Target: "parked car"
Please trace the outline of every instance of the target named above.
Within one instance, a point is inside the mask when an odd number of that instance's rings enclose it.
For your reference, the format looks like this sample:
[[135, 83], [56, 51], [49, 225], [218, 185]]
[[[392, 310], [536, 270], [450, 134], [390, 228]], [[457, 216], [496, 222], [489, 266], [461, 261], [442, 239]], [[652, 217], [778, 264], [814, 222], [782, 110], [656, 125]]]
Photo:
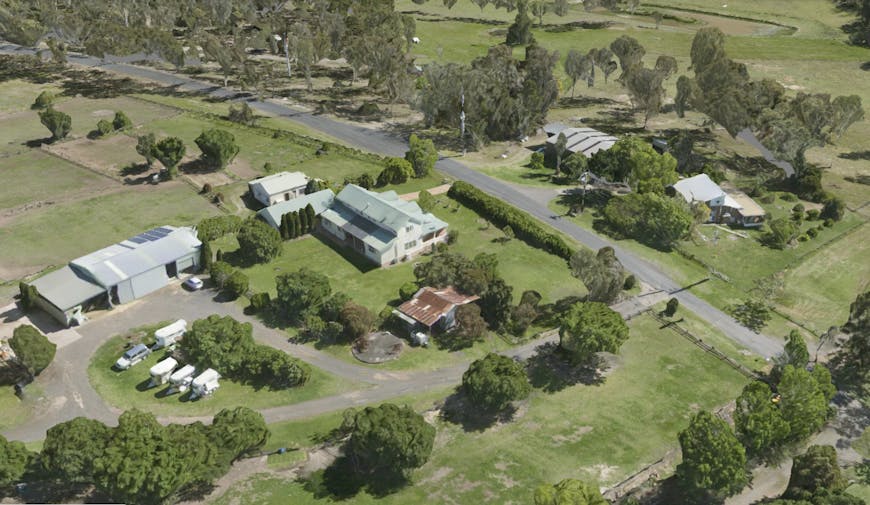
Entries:
[[183, 285], [191, 291], [195, 291], [201, 289], [203, 286], [203, 281], [196, 277], [190, 277], [184, 281]]
[[115, 362], [115, 367], [120, 370], [126, 370], [142, 361], [151, 354], [151, 349], [147, 346], [143, 344], [138, 344], [128, 350]]

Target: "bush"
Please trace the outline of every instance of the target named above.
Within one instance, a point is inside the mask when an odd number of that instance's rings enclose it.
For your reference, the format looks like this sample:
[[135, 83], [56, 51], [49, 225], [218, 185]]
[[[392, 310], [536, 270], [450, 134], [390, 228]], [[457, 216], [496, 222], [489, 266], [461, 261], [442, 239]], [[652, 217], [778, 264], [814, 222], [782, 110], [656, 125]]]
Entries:
[[213, 189], [212, 185], [209, 183], [204, 183], [201, 192], [201, 194], [205, 194], [207, 195], [212, 193]]
[[17, 361], [32, 375], [38, 375], [51, 363], [55, 356], [57, 346], [35, 328], [35, 327], [28, 325], [21, 325], [14, 329], [12, 335], [8, 342], [9, 345], [15, 353]]
[[408, 179], [414, 175], [414, 171], [410, 162], [402, 158], [388, 158], [385, 163], [385, 167], [379, 174], [377, 178], [377, 186], [382, 187], [391, 184], [401, 184], [407, 182]]
[[815, 220], [819, 219], [820, 214], [820, 210], [816, 209], [811, 209], [806, 212], [806, 219], [809, 220]]
[[516, 237], [530, 245], [544, 250], [567, 260], [571, 257], [574, 251], [561, 237], [552, 233], [545, 231], [544, 227], [528, 214], [507, 204], [506, 203], [483, 192], [474, 186], [464, 181], [457, 181], [450, 188], [448, 195], [476, 212], [499, 228], [510, 226]]
[[236, 144], [234, 135], [226, 130], [216, 129], [209, 129], [203, 131], [195, 140], [196, 145], [198, 146], [201, 152], [201, 158], [208, 167], [214, 169], [224, 169], [235, 157], [239, 151], [239, 146]]
[[96, 129], [99, 137], [105, 137], [109, 135], [114, 131], [112, 124], [107, 120], [104, 119], [97, 122]]
[[416, 292], [419, 288], [415, 283], [411, 282], [406, 282], [400, 287], [399, 292], [399, 297], [403, 302], [411, 299]]
[[223, 289], [225, 284], [234, 271], [233, 267], [227, 263], [222, 261], [219, 256], [218, 259], [211, 264], [209, 268], [209, 275], [212, 281], [219, 289]]
[[206, 218], [200, 221], [197, 226], [197, 232], [198, 238], [202, 241], [212, 241], [225, 235], [238, 232], [242, 225], [243, 221], [239, 216], [231, 215], [222, 215]]
[[533, 170], [543, 170], [546, 168], [544, 163], [545, 157], [542, 152], [536, 152], [531, 155], [531, 158], [528, 167]]
[[841, 198], [830, 195], [823, 202], [824, 206], [819, 216], [824, 219], [831, 219], [834, 221], [840, 221], [845, 215], [845, 209], [846, 211], [845, 203]]
[[53, 105], [55, 98], [51, 92], [47, 91], [42, 91], [38, 96], [33, 103], [31, 108], [40, 110], [45, 109]]
[[787, 202], [794, 202], [798, 201], [798, 199], [796, 195], [792, 193], [785, 192], [781, 194], [780, 195], [780, 199]]
[[246, 260], [252, 263], [265, 263], [270, 261], [279, 255], [282, 249], [282, 239], [278, 231], [259, 219], [253, 218], [244, 222], [236, 237], [239, 244], [239, 251]]
[[237, 105], [231, 105], [229, 108], [228, 117], [229, 121], [241, 124], [249, 125], [253, 125], [255, 118], [253, 110], [250, 107], [247, 102], [242, 102]]
[[117, 111], [114, 116], [112, 123], [114, 130], [119, 131], [124, 131], [130, 129], [133, 125], [131, 120], [127, 117], [125, 113], [121, 111]]
[[809, 237], [805, 234], [803, 235], [801, 235], [796, 239], [800, 242], [805, 242], [809, 240]]
[[801, 214], [805, 211], [805, 207], [802, 203], [798, 203], [792, 208], [792, 212], [795, 213], [801, 213]]
[[223, 292], [235, 299], [246, 294], [249, 288], [249, 279], [244, 273], [239, 270], [234, 270], [230, 276], [225, 281]]
[[816, 238], [819, 232], [818, 231], [816, 228], [811, 228], [806, 231], [806, 235], [810, 238]]
[[830, 228], [831, 227], [834, 225], [834, 221], [831, 219], [825, 219], [822, 226]]
[[631, 274], [626, 277], [626, 278], [623, 285], [623, 289], [625, 290], [629, 290], [633, 289], [636, 285], [637, 281], [635, 275]]
[[459, 230], [455, 229], [450, 229], [449, 231], [448, 229], [447, 243], [451, 245], [455, 244], [457, 241], [460, 233]]
[[271, 300], [270, 296], [268, 292], [259, 292], [261, 293], [256, 293], [251, 296], [250, 299], [249, 311], [252, 313], [259, 313], [270, 306]]
[[776, 196], [776, 195], [771, 193], [765, 195], [760, 198], [761, 203], [770, 204], [775, 202]]
[[762, 242], [769, 247], [777, 249], [784, 249], [797, 235], [799, 231], [798, 227], [792, 222], [784, 218], [780, 218], [769, 222], [769, 231], [761, 237]]

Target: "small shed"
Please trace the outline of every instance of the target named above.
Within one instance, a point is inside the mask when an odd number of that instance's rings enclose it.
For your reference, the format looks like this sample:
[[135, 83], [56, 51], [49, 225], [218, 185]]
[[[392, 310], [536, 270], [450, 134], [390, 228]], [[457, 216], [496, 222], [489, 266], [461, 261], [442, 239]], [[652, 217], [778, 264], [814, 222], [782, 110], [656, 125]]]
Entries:
[[479, 297], [475, 295], [466, 295], [458, 292], [451, 286], [442, 288], [423, 287], [413, 297], [394, 310], [393, 314], [406, 323], [409, 334], [420, 332], [430, 333], [435, 329], [446, 332], [456, 324], [455, 318], [456, 310], [459, 306], [477, 301]]
[[303, 172], [280, 172], [268, 176], [253, 180], [249, 182], [249, 189], [253, 197], [264, 205], [269, 206], [284, 201], [288, 201], [303, 195], [309, 179]]

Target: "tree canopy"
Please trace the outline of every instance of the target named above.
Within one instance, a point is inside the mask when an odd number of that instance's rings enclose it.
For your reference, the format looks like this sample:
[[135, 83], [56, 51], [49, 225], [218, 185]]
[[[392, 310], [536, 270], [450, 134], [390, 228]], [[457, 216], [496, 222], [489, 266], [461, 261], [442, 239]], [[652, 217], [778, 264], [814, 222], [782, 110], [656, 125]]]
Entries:
[[790, 426], [783, 418], [779, 408], [773, 401], [773, 393], [768, 385], [759, 381], [755, 381], [745, 386], [741, 394], [737, 399], [733, 418], [738, 437], [751, 455], [761, 455], [787, 441], [790, 433]]
[[312, 310], [316, 310], [332, 293], [328, 278], [324, 275], [307, 268], [303, 268], [297, 271], [285, 273], [276, 277], [277, 294], [276, 303], [285, 316], [292, 320], [303, 320], [306, 312]]
[[811, 373], [802, 368], [796, 368], [791, 365], [786, 365], [783, 369], [782, 376], [778, 385], [778, 390], [781, 396], [780, 407], [783, 419], [789, 424], [791, 437], [796, 440], [803, 440], [823, 426], [828, 416], [828, 401], [818, 382]]
[[589, 163], [589, 169], [599, 176], [616, 181], [626, 181], [637, 193], [649, 193], [664, 194], [666, 187], [675, 183], [678, 179], [676, 159], [668, 153], [660, 154], [654, 149], [650, 143], [636, 136], [625, 136], [620, 139], [608, 150], [600, 150], [594, 154]]
[[151, 155], [160, 162], [168, 171], [170, 178], [174, 178], [177, 172], [176, 167], [186, 153], [186, 147], [181, 139], [177, 137], [166, 137], [158, 141], [154, 144]]
[[709, 494], [718, 497], [727, 497], [739, 492], [748, 482], [745, 451], [727, 423], [723, 420], [706, 411], [701, 411], [693, 416], [688, 427], [679, 434], [679, 440], [682, 451], [682, 461], [677, 467], [676, 472], [681, 482], [690, 493]]
[[202, 161], [209, 167], [213, 169], [224, 169], [235, 157], [239, 151], [239, 146], [236, 144], [234, 135], [226, 130], [213, 128], [204, 131], [194, 140], [202, 154]]
[[55, 141], [63, 139], [67, 137], [71, 130], [71, 118], [68, 114], [56, 110], [50, 106], [38, 113], [41, 122], [51, 133], [51, 139]]
[[409, 141], [409, 149], [405, 154], [405, 158], [411, 165], [413, 169], [415, 177], [425, 177], [431, 174], [438, 159], [438, 153], [432, 140], [428, 139], [421, 139], [415, 134], [411, 134]]
[[611, 199], [602, 211], [604, 221], [610, 231], [620, 236], [633, 238], [652, 247], [668, 250], [681, 239], [687, 236], [693, 224], [692, 213], [682, 198], [673, 198], [652, 193], [633, 194]]
[[94, 462], [105, 450], [112, 432], [111, 428], [96, 420], [81, 417], [77, 417], [69, 421], [55, 425], [47, 431], [46, 436], [40, 456], [40, 461], [46, 472], [60, 479], [70, 482], [93, 482], [94, 476]]
[[612, 248], [604, 247], [596, 253], [588, 249], [580, 249], [569, 259], [569, 265], [574, 276], [582, 280], [588, 291], [587, 299], [591, 301], [601, 302], [609, 304], [616, 300], [623, 289], [626, 275], [622, 264], [616, 257]]
[[845, 490], [848, 484], [846, 479], [842, 476], [835, 448], [829, 445], [813, 445], [808, 447], [805, 453], [794, 458], [789, 481], [784, 497], [794, 499], [811, 499], [817, 495], [830, 494], [838, 494]]
[[15, 353], [18, 362], [32, 375], [37, 375], [43, 371], [52, 361], [55, 355], [57, 346], [41, 333], [34, 327], [29, 325], [23, 325], [15, 328], [12, 336], [9, 340], [9, 345]]
[[16, 441], [8, 441], [4, 436], [0, 435], [0, 488], [10, 486], [20, 481], [25, 474], [31, 461], [36, 456], [28, 450], [22, 442]]
[[523, 399], [529, 395], [531, 388], [526, 372], [521, 364], [506, 356], [490, 353], [484, 358], [474, 361], [463, 375], [462, 380], [463, 390], [474, 404], [488, 410], [503, 410], [510, 402]]
[[402, 475], [412, 469], [422, 466], [428, 459], [432, 451], [435, 435], [435, 428], [426, 422], [423, 417], [407, 406], [400, 407], [388, 402], [377, 407], [367, 407], [346, 418], [344, 428], [351, 433], [345, 451], [353, 463], [355, 470], [362, 474], [376, 474], [381, 473]]
[[239, 250], [245, 259], [251, 263], [266, 263], [274, 259], [281, 253], [283, 246], [282, 238], [278, 231], [261, 220], [255, 218], [245, 221], [238, 232], [236, 237], [239, 244]]
[[561, 317], [559, 332], [561, 348], [571, 353], [575, 359], [582, 360], [590, 358], [594, 353], [603, 352], [616, 353], [621, 345], [628, 339], [629, 330], [620, 314], [614, 311], [604, 304], [599, 302], [586, 302], [572, 305]]

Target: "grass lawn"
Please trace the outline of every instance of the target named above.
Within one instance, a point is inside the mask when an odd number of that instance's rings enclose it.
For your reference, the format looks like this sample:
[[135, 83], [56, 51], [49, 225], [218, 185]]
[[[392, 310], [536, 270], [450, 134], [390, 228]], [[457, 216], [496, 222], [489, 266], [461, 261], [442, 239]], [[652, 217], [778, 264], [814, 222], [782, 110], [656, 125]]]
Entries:
[[203, 218], [218, 213], [217, 209], [183, 183], [173, 183], [152, 187], [136, 187], [120, 192], [73, 202], [66, 205], [45, 207], [31, 211], [16, 218], [12, 223], [0, 228], [0, 262], [5, 268], [35, 272], [49, 265], [61, 265], [72, 259], [159, 225], [191, 225]]
[[[499, 271], [508, 283], [514, 287], [514, 297], [517, 302], [524, 290], [533, 289], [542, 293], [544, 303], [551, 302], [566, 296], [585, 294], [585, 288], [581, 282], [571, 276], [565, 261], [515, 239], [504, 245], [495, 241], [504, 236], [500, 230], [488, 225], [474, 213], [446, 196], [439, 196], [433, 213], [459, 231], [458, 242], [450, 248], [471, 257], [482, 252], [493, 252], [499, 255]], [[347, 251], [335, 247], [317, 238], [311, 236], [284, 243], [284, 253], [272, 262], [245, 269], [254, 291], [267, 291], [275, 295], [274, 278], [280, 273], [294, 271], [304, 267], [323, 273], [329, 278], [333, 291], [343, 291], [356, 301], [378, 312], [389, 302], [397, 300], [399, 288], [403, 283], [414, 280], [412, 263], [405, 263], [387, 268], [371, 268]], [[238, 248], [234, 237], [226, 237], [212, 244], [213, 250], [221, 249], [225, 254]]]
[[58, 158], [40, 151], [33, 150], [21, 155], [0, 158], [0, 180], [9, 181], [9, 184], [0, 184], [0, 209], [11, 209], [29, 203], [40, 201], [63, 199], [65, 194], [78, 192], [87, 187], [103, 181], [96, 174]]
[[[356, 386], [313, 367], [310, 381], [303, 387], [274, 391], [267, 389], [258, 389], [226, 379], [220, 381], [220, 389], [210, 398], [190, 402], [186, 394], [163, 397], [162, 393], [167, 386], [145, 389], [150, 379], [148, 369], [166, 356], [163, 351], [158, 351], [131, 369], [121, 372], [116, 371], [111, 367], [124, 350], [127, 339], [125, 335], [118, 335], [101, 346], [94, 355], [88, 367], [88, 374], [92, 385], [108, 404], [121, 409], [137, 408], [161, 416], [189, 416], [212, 415], [224, 408], [232, 408], [241, 405], [256, 409], [292, 404], [338, 393]], [[152, 343], [153, 331], [162, 325], [157, 325], [131, 330], [127, 334], [135, 334], [141, 330], [149, 335], [145, 342]]]
[[[745, 382], [742, 376], [692, 345], [670, 330], [661, 330], [654, 319], [642, 316], [631, 321], [631, 337], [621, 350], [619, 363], [603, 384], [596, 386], [576, 385], [554, 393], [535, 392], [512, 423], [468, 434], [461, 427], [439, 420], [435, 449], [429, 462], [414, 474], [412, 485], [379, 500], [363, 492], [352, 499], [354, 503], [506, 503], [530, 503], [532, 490], [541, 482], [555, 482], [568, 477], [587, 479], [606, 485], [612, 484], [645, 465], [662, 457], [677, 445], [677, 432], [685, 427], [691, 414], [701, 409], [712, 409], [733, 399]], [[301, 483], [287, 481], [275, 476], [258, 476], [232, 489], [215, 503], [329, 503], [330, 498], [315, 498]], [[312, 425], [320, 434], [325, 429]]]
[[[13, 387], [11, 385], [0, 387], [0, 418], [0, 430], [4, 430], [18, 425], [30, 418], [30, 412], [32, 408], [29, 401], [22, 401], [15, 395]], [[33, 385], [27, 387], [27, 393], [35, 393], [31, 389]]]
[[18, 79], [13, 79], [6, 81], [0, 82], [0, 114], [4, 114], [13, 113], [30, 110], [31, 106], [40, 93], [47, 90], [56, 96], [60, 93], [60, 88], [52, 83], [38, 84]]

